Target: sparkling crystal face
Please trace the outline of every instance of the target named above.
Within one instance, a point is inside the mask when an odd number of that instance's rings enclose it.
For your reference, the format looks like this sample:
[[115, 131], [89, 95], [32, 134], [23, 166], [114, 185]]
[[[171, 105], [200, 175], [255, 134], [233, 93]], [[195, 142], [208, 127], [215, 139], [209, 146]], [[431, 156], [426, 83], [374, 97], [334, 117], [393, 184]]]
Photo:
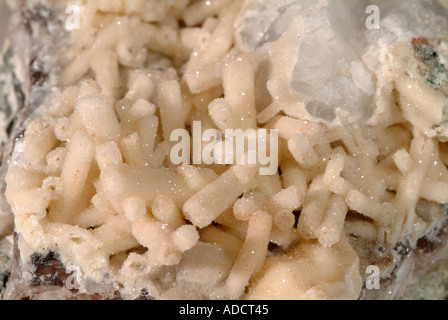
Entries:
[[296, 41], [300, 44], [300, 52], [292, 76], [291, 88], [307, 100], [307, 110], [314, 116], [330, 121], [336, 119], [336, 110], [340, 109], [367, 118], [371, 116], [374, 108], [373, 102], [375, 74], [374, 65], [383, 61], [366, 61], [365, 56], [370, 50], [376, 50], [377, 55], [383, 49], [404, 36], [409, 39], [423, 35], [429, 37], [444, 34], [447, 26], [446, 20], [437, 14], [437, 2], [432, 4], [413, 1], [406, 3], [399, 1], [378, 1], [374, 3], [378, 10], [378, 30], [368, 28], [366, 24], [371, 12], [365, 9], [374, 4], [370, 1], [289, 1], [256, 1], [245, 12], [244, 24], [240, 31], [243, 47], [249, 50], [253, 50], [278, 39], [286, 30], [293, 20], [302, 17], [306, 26]]

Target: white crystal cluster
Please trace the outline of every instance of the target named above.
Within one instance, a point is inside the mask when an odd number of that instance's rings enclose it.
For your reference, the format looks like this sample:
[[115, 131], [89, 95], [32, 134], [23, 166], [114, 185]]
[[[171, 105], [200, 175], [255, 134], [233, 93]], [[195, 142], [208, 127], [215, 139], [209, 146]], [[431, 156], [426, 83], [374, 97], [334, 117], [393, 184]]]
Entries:
[[[392, 44], [399, 41], [410, 41], [415, 37], [442, 37], [446, 35], [448, 22], [439, 3], [434, 1], [418, 0], [407, 1], [393, 0], [381, 0], [377, 1], [365, 0], [354, 1], [346, 0], [256, 0], [246, 11], [240, 35], [245, 50], [251, 51], [277, 39], [283, 34], [294, 19], [303, 18], [305, 31], [296, 38], [300, 48], [298, 60], [293, 72], [291, 88], [306, 101], [306, 109], [313, 115], [328, 121], [334, 120], [338, 109], [366, 118], [372, 115], [375, 90], [375, 75], [378, 65], [381, 64], [382, 52], [387, 52]], [[373, 4], [378, 10], [378, 18], [379, 29], [368, 28], [373, 11], [367, 10]]]
[[[78, 295], [102, 293], [102, 299], [115, 296], [117, 287], [121, 298], [190, 299], [359, 299], [365, 282], [365, 265], [380, 264], [381, 278], [407, 279], [410, 268], [397, 270], [404, 258], [398, 249], [406, 244], [406, 255], [415, 248], [418, 240], [441, 228], [448, 199], [448, 148], [443, 144], [448, 139], [446, 43], [442, 41], [448, 28], [447, 15], [437, 0], [408, 1], [378, 0], [269, 0], [171, 1], [78, 0], [84, 7], [83, 28], [71, 34], [67, 50], [59, 52], [65, 58], [56, 92], [44, 105], [31, 93], [31, 105], [40, 105], [9, 161], [5, 195], [14, 213], [20, 271], [10, 283], [8, 297], [23, 293], [19, 286], [29, 286], [31, 279], [24, 276], [26, 268], [35, 268], [49, 251], [66, 267], [74, 266], [80, 270]], [[253, 166], [176, 165], [170, 155], [170, 134], [176, 129], [195, 132], [194, 124], [199, 121], [205, 127], [224, 131], [228, 128], [274, 129], [278, 131], [280, 160], [273, 176], [257, 177]], [[72, 295], [68, 286], [57, 292], [42, 288], [44, 297]], [[431, 202], [435, 210], [420, 209], [419, 200]]]

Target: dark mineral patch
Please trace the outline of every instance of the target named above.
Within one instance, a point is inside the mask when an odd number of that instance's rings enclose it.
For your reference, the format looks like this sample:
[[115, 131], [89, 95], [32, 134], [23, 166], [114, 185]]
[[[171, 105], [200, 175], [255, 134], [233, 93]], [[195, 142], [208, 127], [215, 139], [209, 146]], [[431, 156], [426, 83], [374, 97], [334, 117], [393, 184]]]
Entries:
[[31, 286], [53, 286], [62, 287], [69, 275], [66, 272], [64, 265], [59, 260], [57, 255], [53, 252], [50, 252], [45, 255], [40, 254], [36, 253], [31, 257], [31, 262], [34, 266], [34, 270], [32, 274], [33, 277], [31, 281]]

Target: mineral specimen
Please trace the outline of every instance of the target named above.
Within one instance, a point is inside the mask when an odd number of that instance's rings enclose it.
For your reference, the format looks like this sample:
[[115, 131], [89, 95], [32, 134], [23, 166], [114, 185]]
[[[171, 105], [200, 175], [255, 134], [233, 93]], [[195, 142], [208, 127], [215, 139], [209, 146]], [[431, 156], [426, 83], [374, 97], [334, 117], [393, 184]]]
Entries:
[[[437, 1], [247, 0], [95, 1], [91, 0], [63, 1], [36, 0], [16, 2], [11, 47], [6, 47], [0, 88], [8, 88], [18, 106], [5, 100], [8, 137], [3, 159], [5, 205], [1, 217], [14, 217], [15, 260], [4, 297], [12, 299], [396, 299], [406, 296], [410, 286], [427, 273], [446, 269], [447, 255], [448, 152], [447, 103], [448, 10]], [[258, 174], [265, 163], [172, 161], [173, 132], [180, 129], [196, 153], [228, 152], [226, 130], [278, 134], [277, 167], [272, 175]], [[275, 145], [267, 137], [245, 154]], [[0, 234], [10, 230], [3, 223]]]

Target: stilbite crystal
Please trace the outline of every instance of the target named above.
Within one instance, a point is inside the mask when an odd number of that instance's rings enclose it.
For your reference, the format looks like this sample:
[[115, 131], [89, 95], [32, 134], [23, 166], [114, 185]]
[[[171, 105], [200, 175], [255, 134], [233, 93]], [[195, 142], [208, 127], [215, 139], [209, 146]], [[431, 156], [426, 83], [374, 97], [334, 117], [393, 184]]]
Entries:
[[[83, 7], [83, 29], [64, 31], [65, 1], [23, 0], [15, 10], [18, 29], [13, 35], [13, 48], [23, 54], [15, 61], [21, 74], [24, 101], [10, 145], [13, 152], [5, 148], [5, 197], [14, 215], [15, 260], [5, 297], [35, 299], [163, 299], [280, 298], [365, 299], [402, 297], [411, 280], [447, 262], [448, 253], [446, 205], [448, 201], [448, 98], [448, 12], [435, 0], [243, 0], [198, 1], [176, 0], [106, 1], [86, 0], [69, 1]], [[195, 162], [178, 166], [170, 155], [170, 134], [178, 128], [198, 142], [191, 155], [199, 154], [208, 147], [200, 137], [203, 129], [222, 132], [237, 127], [279, 130], [278, 160], [273, 167], [273, 175], [257, 176], [257, 168], [244, 165], [202, 164]], [[380, 271], [381, 291], [368, 291], [368, 269]]]

